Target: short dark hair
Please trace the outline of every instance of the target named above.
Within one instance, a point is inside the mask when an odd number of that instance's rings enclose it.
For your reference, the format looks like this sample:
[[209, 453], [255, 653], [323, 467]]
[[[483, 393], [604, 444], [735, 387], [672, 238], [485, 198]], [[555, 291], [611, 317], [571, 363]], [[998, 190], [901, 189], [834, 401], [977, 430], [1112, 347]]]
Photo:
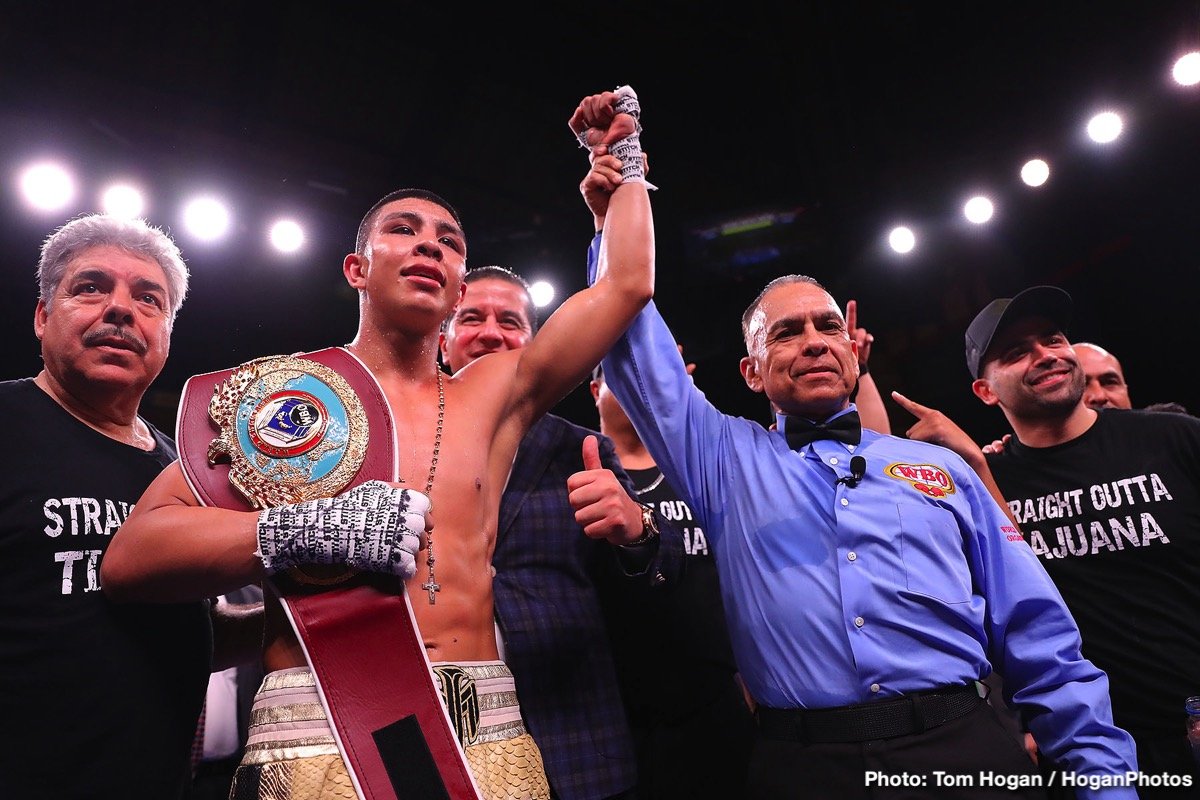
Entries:
[[531, 335], [536, 333], [538, 329], [538, 322], [537, 309], [532, 297], [530, 286], [523, 277], [511, 269], [497, 265], [486, 265], [468, 270], [464, 278], [464, 283], [468, 284], [485, 279], [496, 279], [504, 281], [519, 287], [524, 292], [526, 300], [525, 309], [527, 320], [530, 326]]
[[394, 201], [411, 197], [427, 200], [440, 206], [450, 213], [456, 223], [462, 228], [462, 221], [456, 209], [440, 196], [428, 190], [417, 188], [403, 188], [388, 193], [374, 203], [362, 218], [356, 234], [355, 253], [363, 254], [370, 230], [380, 209], [385, 205]]

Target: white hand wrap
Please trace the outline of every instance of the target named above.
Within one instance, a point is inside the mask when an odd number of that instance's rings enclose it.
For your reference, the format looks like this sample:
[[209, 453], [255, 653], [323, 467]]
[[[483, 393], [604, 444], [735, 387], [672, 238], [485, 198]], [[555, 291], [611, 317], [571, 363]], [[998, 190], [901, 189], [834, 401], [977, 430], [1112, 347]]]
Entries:
[[609, 152], [622, 161], [622, 184], [635, 181], [644, 183], [648, 189], [657, 189], [654, 185], [646, 181], [642, 149], [640, 145], [640, 105], [635, 91], [630, 86], [626, 85], [615, 89], [618, 99], [613, 109], [617, 114], [624, 113], [629, 114], [636, 122], [635, 132], [609, 146]]
[[[615, 114], [626, 113], [634, 118], [636, 126], [634, 133], [609, 146], [608, 151], [622, 161], [622, 183], [637, 181], [643, 182], [650, 191], [659, 188], [645, 180], [645, 167], [640, 142], [640, 104], [633, 89], [626, 85], [615, 90], [619, 97], [614, 107]], [[589, 133], [593, 129], [589, 127], [575, 134], [581, 147], [591, 152], [593, 147], [589, 142]]]
[[394, 488], [381, 481], [369, 481], [340, 496], [313, 500], [267, 509], [260, 513], [257, 528], [259, 554], [269, 574], [304, 564], [343, 565], [366, 571], [388, 573], [407, 579], [415, 573], [421, 533], [425, 530], [425, 516], [430, 507], [429, 497], [414, 490]]

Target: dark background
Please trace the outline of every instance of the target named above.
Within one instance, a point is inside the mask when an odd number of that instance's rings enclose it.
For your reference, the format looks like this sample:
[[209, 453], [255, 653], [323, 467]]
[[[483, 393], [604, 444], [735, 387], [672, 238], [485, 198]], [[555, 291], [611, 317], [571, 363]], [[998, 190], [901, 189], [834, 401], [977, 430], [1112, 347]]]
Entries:
[[[70, 4], [7, 8], [0, 26], [0, 232], [2, 379], [35, 374], [40, 364], [32, 328], [37, 248], [46, 234], [74, 214], [91, 210], [99, 182], [124, 174], [141, 180], [152, 192], [147, 218], [173, 232], [192, 270], [192, 290], [176, 324], [171, 359], [146, 400], [145, 415], [170, 430], [180, 387], [188, 376], [268, 354], [312, 349], [352, 338], [358, 308], [339, 271], [362, 212], [379, 196], [402, 185], [432, 188], [458, 206], [469, 234], [469, 266], [497, 263], [557, 283], [561, 297], [582, 287], [591, 223], [576, 188], [587, 166], [565, 123], [581, 96], [628, 83], [638, 91], [655, 192], [659, 304], [697, 369], [696, 382], [724, 410], [766, 421], [766, 399], [748, 392], [738, 375], [740, 313], [768, 279], [789, 272], [812, 273], [841, 300], [859, 299], [861, 323], [878, 337], [871, 367], [881, 385], [947, 411], [982, 442], [1005, 430], [1003, 417], [971, 396], [961, 343], [965, 325], [986, 302], [1036, 283], [1058, 283], [1077, 300], [1073, 339], [1097, 341], [1122, 358], [1135, 405], [1174, 399], [1200, 412], [1192, 366], [1200, 225], [1200, 87], [1175, 87], [1169, 73], [1176, 56], [1200, 46], [1200, 2], [1146, 3], [771, 2], [522, 6], [290, 4], [123, 5], [120, 10]], [[80, 202], [66, 212], [40, 217], [20, 207], [14, 175], [24, 162], [51, 152], [69, 158], [81, 174]], [[235, 205], [233, 236], [214, 246], [193, 241], [177, 221], [181, 198], [201, 188], [221, 193]], [[301, 258], [274, 255], [264, 245], [267, 220], [286, 210], [309, 226], [309, 243]], [[1087, 117], [1106, 107], [1124, 114], [1126, 131], [1113, 146], [1093, 146], [1082, 133]], [[960, 204], [974, 189], [987, 190], [998, 204], [995, 220], [979, 229], [961, 220]], [[918, 250], [899, 258], [886, 249], [885, 233], [898, 220], [918, 229]], [[701, 233], [763, 215], [788, 222], [706, 243]], [[1018, 167], [1034, 154], [1051, 162], [1051, 180], [1038, 191], [1019, 183]], [[589, 426], [597, 418], [583, 387], [562, 402], [559, 412]], [[912, 420], [888, 399], [894, 429], [902, 434]]]

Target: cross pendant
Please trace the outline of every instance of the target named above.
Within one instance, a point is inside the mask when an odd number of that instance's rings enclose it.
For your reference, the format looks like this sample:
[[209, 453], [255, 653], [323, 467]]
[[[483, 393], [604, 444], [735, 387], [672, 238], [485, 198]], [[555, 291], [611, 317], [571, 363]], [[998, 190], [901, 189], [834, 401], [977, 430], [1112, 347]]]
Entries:
[[422, 585], [421, 588], [427, 590], [429, 594], [429, 603], [432, 605], [436, 604], [436, 600], [435, 593], [440, 591], [440, 584], [433, 581], [432, 576], [430, 581]]

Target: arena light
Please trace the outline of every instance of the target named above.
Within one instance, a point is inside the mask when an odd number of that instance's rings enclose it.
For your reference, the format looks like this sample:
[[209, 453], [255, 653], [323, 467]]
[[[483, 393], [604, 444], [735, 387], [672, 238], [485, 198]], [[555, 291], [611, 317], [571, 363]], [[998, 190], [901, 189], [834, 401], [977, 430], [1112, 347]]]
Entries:
[[225, 235], [230, 225], [230, 213], [226, 206], [215, 198], [207, 197], [201, 197], [188, 202], [183, 211], [184, 225], [188, 232], [197, 238], [204, 241], [214, 241]]
[[1180, 57], [1173, 66], [1172, 75], [1175, 81], [1182, 86], [1193, 86], [1200, 82], [1200, 52], [1191, 52]]
[[541, 280], [533, 282], [530, 286], [530, 294], [536, 308], [543, 308], [549, 305], [553, 300], [556, 293], [553, 285], [546, 281]]
[[275, 222], [270, 228], [269, 237], [272, 246], [282, 253], [294, 253], [301, 249], [305, 241], [304, 229], [295, 220], [283, 219]]
[[982, 195], [978, 195], [971, 198], [964, 204], [963, 213], [967, 220], [975, 224], [982, 224], [988, 222], [992, 217], [994, 213], [994, 206], [991, 200]]
[[21, 173], [19, 180], [21, 193], [27, 203], [38, 211], [62, 211], [74, 200], [76, 192], [74, 180], [67, 168], [55, 162], [40, 162], [30, 166]]
[[129, 184], [111, 184], [101, 195], [100, 204], [104, 213], [129, 219], [141, 217], [144, 213], [146, 206], [145, 196], [139, 189]]
[[1123, 127], [1123, 122], [1120, 116], [1112, 111], [1106, 111], [1094, 115], [1087, 124], [1087, 135], [1095, 142], [1101, 144], [1107, 144], [1116, 140], [1121, 134]]
[[904, 254], [911, 252], [914, 248], [916, 243], [916, 238], [914, 232], [909, 228], [905, 226], [897, 226], [891, 230], [888, 236], [888, 244], [895, 253]]
[[1031, 187], [1038, 187], [1044, 185], [1048, 179], [1049, 175], [1049, 166], [1044, 160], [1035, 158], [1028, 161], [1022, 166], [1020, 173], [1020, 177], [1025, 184]]

